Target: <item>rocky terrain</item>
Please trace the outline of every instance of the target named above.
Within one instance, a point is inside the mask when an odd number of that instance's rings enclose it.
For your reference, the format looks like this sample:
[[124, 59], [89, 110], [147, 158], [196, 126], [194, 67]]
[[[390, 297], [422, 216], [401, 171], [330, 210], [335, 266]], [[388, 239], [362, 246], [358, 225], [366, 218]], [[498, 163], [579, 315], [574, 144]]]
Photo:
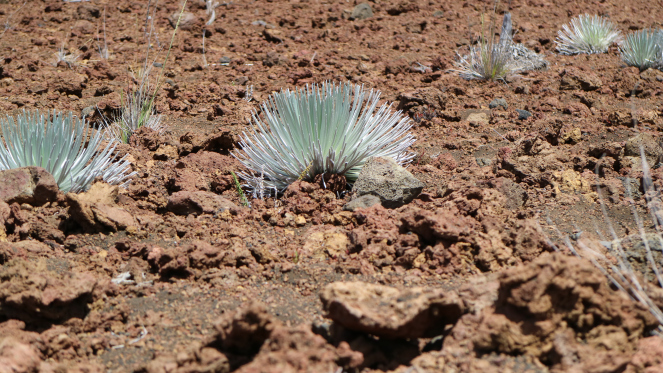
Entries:
[[[188, 0], [167, 62], [165, 58], [182, 3], [174, 1], [148, 2], [129, 1], [8, 1], [0, 2], [0, 107], [7, 116], [33, 109], [67, 111], [86, 116], [95, 127], [119, 109], [146, 58], [154, 65], [152, 79], [164, 74], [154, 102], [168, 129], [161, 135], [144, 127], [118, 148], [120, 156], [127, 154], [137, 174], [127, 189], [98, 182], [83, 194], [63, 193], [43, 169], [31, 168], [0, 172], [0, 372], [458, 372], [663, 372], [663, 339], [653, 334], [660, 325], [649, 309], [620, 291], [588, 260], [574, 256], [561, 244], [556, 229], [602, 253], [611, 238], [601, 204], [620, 239], [638, 233], [630, 202], [651, 230], [643, 194], [640, 147], [651, 167], [654, 186], [662, 185], [660, 132], [663, 127], [663, 71], [624, 66], [616, 44], [606, 54], [565, 56], [555, 53], [555, 33], [574, 16], [585, 13], [607, 16], [623, 33], [661, 25], [661, 1], [577, 1], [519, 0], [497, 4], [496, 23], [506, 11], [512, 12], [515, 40], [548, 60], [548, 69], [524, 72], [503, 82], [465, 81], [451, 71], [457, 53], [481, 36], [481, 14], [492, 18], [495, 2], [379, 0], [367, 4], [321, 0], [234, 0], [217, 4], [212, 22], [204, 1]], [[406, 169], [424, 186], [409, 204], [350, 203], [356, 190], [329, 190], [321, 180], [296, 181], [279, 198], [251, 199], [249, 208], [242, 203], [232, 176], [243, 168], [230, 153], [238, 150], [239, 135], [250, 128], [250, 114], [273, 92], [326, 81], [355, 83], [382, 91], [382, 99], [414, 120], [414, 160]], [[654, 303], [663, 308], [663, 291], [653, 280], [641, 247], [635, 242], [628, 254]], [[661, 261], [660, 244], [652, 252]]]

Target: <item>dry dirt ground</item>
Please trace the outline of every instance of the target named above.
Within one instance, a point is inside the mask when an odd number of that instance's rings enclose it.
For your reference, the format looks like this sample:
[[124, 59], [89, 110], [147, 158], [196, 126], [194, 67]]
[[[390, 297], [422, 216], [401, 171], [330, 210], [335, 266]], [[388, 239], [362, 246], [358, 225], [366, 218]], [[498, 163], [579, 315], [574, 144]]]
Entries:
[[[318, 0], [233, 0], [219, 5], [211, 26], [204, 1], [188, 0], [155, 103], [169, 128], [164, 135], [141, 129], [119, 152], [129, 153], [137, 176], [126, 191], [99, 183], [83, 195], [62, 195], [44, 204], [3, 204], [0, 208], [3, 233], [0, 256], [0, 372], [384, 372], [662, 372], [663, 341], [651, 333], [658, 325], [648, 310], [614, 289], [590, 262], [552, 249], [553, 226], [604, 251], [596, 241], [608, 233], [596, 188], [599, 184], [611, 220], [620, 238], [635, 232], [627, 188], [643, 214], [638, 145], [643, 144], [651, 165], [658, 166], [662, 151], [659, 142], [663, 119], [663, 72], [625, 67], [615, 45], [604, 55], [561, 56], [555, 53], [555, 33], [574, 16], [585, 13], [607, 15], [623, 32], [661, 26], [661, 0], [591, 1], [516, 0], [498, 4], [498, 23], [505, 9], [512, 13], [516, 41], [544, 55], [550, 68], [510, 77], [504, 82], [465, 81], [450, 72], [456, 53], [481, 33], [480, 14], [492, 14], [493, 1], [430, 1], [386, 0], [371, 2], [372, 18], [351, 20], [354, 2]], [[254, 109], [273, 92], [325, 81], [352, 82], [383, 91], [382, 98], [415, 119], [416, 157], [408, 170], [427, 185], [416, 201], [395, 210], [376, 206], [351, 212], [341, 209], [348, 201], [314, 183], [296, 182], [277, 200], [253, 200], [250, 208], [241, 205], [230, 172], [242, 170], [231, 154]], [[147, 1], [2, 1], [0, 17], [6, 28], [0, 35], [0, 107], [5, 114], [34, 109], [84, 112], [97, 124], [96, 108], [108, 115], [120, 107], [122, 94], [132, 87], [146, 57], [148, 34], [153, 78], [159, 75], [173, 31], [172, 22], [182, 3], [159, 0], [152, 21], [146, 21]], [[662, 290], [653, 284], [646, 291], [663, 308]], [[661, 184], [662, 168], [653, 168], [654, 184]], [[521, 120], [516, 110], [527, 110], [533, 116]], [[110, 56], [103, 60], [104, 32]], [[59, 49], [71, 61], [57, 63]], [[502, 98], [506, 104], [492, 108], [491, 101]]]

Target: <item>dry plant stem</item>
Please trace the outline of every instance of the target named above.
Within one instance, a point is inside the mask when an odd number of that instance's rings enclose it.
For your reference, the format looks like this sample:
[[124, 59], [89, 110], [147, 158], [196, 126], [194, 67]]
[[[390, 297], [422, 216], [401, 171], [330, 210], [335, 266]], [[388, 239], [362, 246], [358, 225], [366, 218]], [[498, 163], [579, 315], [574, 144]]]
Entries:
[[104, 42], [104, 46], [102, 50], [100, 43], [99, 44], [98, 28], [97, 31], [97, 40], [98, 48], [101, 59], [103, 59], [107, 60], [109, 57], [106, 32], [106, 7], [104, 7], [103, 16], [103, 25], [102, 23]]
[[150, 101], [150, 107], [152, 107], [156, 97], [156, 95], [161, 85], [161, 79], [163, 78], [166, 66], [172, 47], [178, 29], [186, 6], [187, 0], [184, 0], [174, 31], [172, 35], [169, 47], [165, 58], [161, 68], [161, 72], [157, 78], [156, 86]]
[[214, 21], [216, 17], [215, 9], [220, 5], [217, 1], [211, 0], [207, 0], [205, 1], [206, 5], [206, 12], [209, 16], [210, 14], [210, 19], [207, 21], [205, 25], [207, 26], [211, 25]]
[[251, 102], [253, 98], [253, 89], [254, 89], [253, 85], [249, 86], [248, 83], [245, 89], [245, 93], [243, 99], [247, 102]]
[[73, 67], [77, 65], [76, 61], [81, 55], [76, 55], [69, 53], [65, 48], [65, 43], [57, 50], [59, 51], [55, 53], [56, 59], [53, 65], [57, 66], [59, 62], [64, 62], [68, 68], [72, 69]]
[[2, 38], [6, 32], [8, 30], [12, 28], [11, 23], [10, 23], [12, 18], [27, 4], [27, 0], [22, 4], [22, 5], [11, 14], [8, 16], [4, 24], [4, 27], [2, 33], [0, 33], [0, 38]]
[[[663, 238], [657, 212], [656, 201], [655, 202], [656, 195], [650, 195], [651, 192], [656, 193], [655, 189], [651, 180], [650, 168], [645, 159], [644, 148], [640, 148], [641, 157], [643, 161], [643, 178], [645, 186], [645, 199], [652, 218], [657, 234], [659, 244], [663, 245]], [[631, 207], [638, 226], [639, 232], [642, 238], [647, 254], [647, 258], [651, 265], [661, 288], [663, 288], [663, 280], [660, 269], [659, 269], [654, 260], [648, 240], [644, 239], [646, 237], [643, 224], [638, 215], [633, 203]], [[627, 191], [629, 195], [631, 194], [630, 189], [630, 184], [627, 184]]]
[[202, 52], [203, 66], [206, 67], [208, 66], [205, 53], [205, 35], [206, 31], [207, 30], [203, 29], [202, 36]]
[[[147, 23], [150, 19], [154, 20], [154, 16], [150, 17], [150, 9], [148, 8], [146, 19], [146, 29], [150, 25], [149, 33], [146, 36], [146, 56], [144, 61], [143, 69], [138, 72], [139, 87], [135, 90], [130, 90], [127, 96], [126, 104], [122, 102], [122, 108], [119, 120], [117, 120], [112, 124], [106, 123], [105, 127], [110, 137], [126, 143], [131, 135], [135, 131], [144, 126], [152, 129], [161, 134], [165, 130], [165, 126], [161, 124], [161, 116], [155, 114], [155, 101], [169, 56], [176, 33], [179, 27], [182, 15], [186, 6], [186, 1], [185, 1], [180, 12], [177, 24], [173, 33], [168, 51], [161, 67], [161, 71], [157, 78], [156, 87], [152, 90], [149, 82], [150, 72], [154, 64], [150, 62], [149, 57], [151, 36], [154, 29], [154, 23]], [[157, 1], [156, 1], [151, 12], [156, 12]], [[150, 0], [148, 7], [152, 4]]]
[[[147, 71], [149, 60], [149, 54], [151, 47], [151, 38], [154, 32], [154, 20], [158, 3], [158, 0], [156, 0], [152, 11], [153, 13], [150, 17], [150, 8], [151, 0], [148, 0], [146, 15], [145, 24], [144, 29], [145, 29], [146, 51], [143, 69], [143, 71]], [[148, 29], [148, 24], [149, 26], [149, 32]]]
[[635, 100], [637, 88], [638, 87], [640, 83], [636, 82], [633, 89], [631, 93], [630, 101], [632, 117], [631, 119], [632, 123], [632, 126], [635, 128], [637, 125], [638, 121], [636, 115], [635, 116], [636, 111], [636, 107]]
[[[635, 273], [635, 271], [628, 260], [628, 258], [608, 215], [606, 205], [602, 196], [600, 186], [597, 185], [597, 192], [599, 197], [602, 213], [607, 224], [611, 236], [615, 244], [619, 262], [619, 270], [616, 272], [619, 277], [628, 284], [636, 297], [641, 303], [646, 304], [652, 303], [648, 296], [647, 297]], [[645, 241], [645, 236], [641, 238]], [[627, 191], [630, 195], [630, 190]], [[597, 168], [601, 166], [598, 164]]]

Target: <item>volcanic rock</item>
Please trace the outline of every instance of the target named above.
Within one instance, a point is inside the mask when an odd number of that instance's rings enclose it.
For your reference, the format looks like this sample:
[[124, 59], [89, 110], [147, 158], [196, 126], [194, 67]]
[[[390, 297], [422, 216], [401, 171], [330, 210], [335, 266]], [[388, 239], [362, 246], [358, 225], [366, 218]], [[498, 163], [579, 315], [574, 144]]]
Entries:
[[88, 305], [92, 300], [92, 293], [97, 283], [97, 279], [90, 273], [57, 273], [46, 269], [45, 265], [19, 260], [14, 260], [4, 266], [0, 271], [0, 315], [29, 322], [57, 321], [66, 320], [72, 317], [84, 318], [88, 309]]
[[51, 174], [43, 168], [31, 166], [1, 171], [0, 172], [0, 199], [9, 204], [16, 202], [20, 204], [25, 203], [37, 206], [42, 205], [47, 202], [51, 202], [56, 200], [59, 189], [55, 180]]
[[374, 195], [367, 194], [353, 200], [347, 203], [343, 206], [343, 210], [348, 211], [355, 211], [360, 208], [367, 208], [377, 204], [381, 203], [380, 198]]
[[373, 15], [373, 11], [369, 3], [364, 2], [359, 4], [354, 7], [352, 13], [350, 17], [350, 20], [361, 20], [371, 18]]
[[446, 324], [452, 324], [461, 317], [464, 307], [463, 302], [455, 292], [445, 292], [440, 289], [415, 288], [400, 290], [387, 286], [358, 282], [337, 282], [328, 285], [320, 295], [323, 305], [328, 317], [348, 329], [363, 332], [385, 338], [414, 338], [429, 337], [440, 335]]
[[69, 212], [74, 220], [80, 224], [86, 231], [90, 232], [117, 231], [126, 229], [131, 226], [138, 225], [132, 215], [127, 211], [117, 206], [116, 202], [119, 190], [119, 186], [112, 186], [105, 183], [95, 183], [88, 191], [80, 194], [69, 193], [66, 195], [69, 206]]
[[221, 210], [232, 209], [237, 209], [236, 205], [227, 199], [220, 196], [214, 193], [201, 191], [197, 191], [193, 192], [189, 191], [181, 191], [172, 194], [168, 201], [167, 209], [172, 212], [179, 215], [198, 214], [213, 214]]
[[398, 165], [395, 160], [388, 158], [376, 157], [370, 159], [363, 167], [356, 182], [352, 188], [358, 198], [364, 195], [374, 195], [380, 198], [383, 206], [387, 208], [397, 208], [410, 202], [420, 194], [425, 185], [404, 168]]

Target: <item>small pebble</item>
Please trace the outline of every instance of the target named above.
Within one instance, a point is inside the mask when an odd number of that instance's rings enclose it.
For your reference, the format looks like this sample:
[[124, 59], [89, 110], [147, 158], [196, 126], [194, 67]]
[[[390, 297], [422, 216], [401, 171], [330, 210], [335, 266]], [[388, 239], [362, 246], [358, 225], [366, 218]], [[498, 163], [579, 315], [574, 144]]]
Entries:
[[532, 116], [532, 115], [533, 114], [528, 111], [524, 110], [516, 109], [516, 111], [518, 114], [518, 119], [520, 120], [524, 120]]
[[503, 107], [505, 110], [508, 109], [508, 105], [505, 99], [503, 98], [497, 98], [490, 102], [489, 107], [491, 109], [493, 109], [499, 106]]

